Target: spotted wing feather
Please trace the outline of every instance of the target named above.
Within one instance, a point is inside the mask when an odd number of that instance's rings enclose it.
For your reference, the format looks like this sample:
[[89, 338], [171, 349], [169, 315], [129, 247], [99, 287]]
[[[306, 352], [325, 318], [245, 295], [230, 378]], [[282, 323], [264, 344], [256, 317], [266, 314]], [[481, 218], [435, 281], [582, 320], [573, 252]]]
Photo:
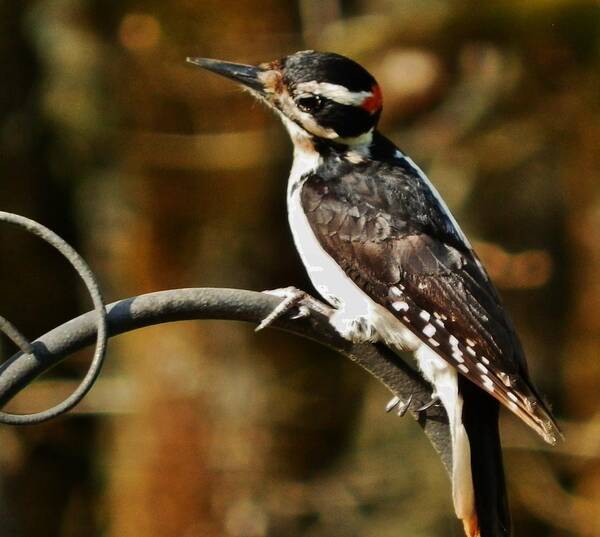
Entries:
[[302, 203], [311, 227], [323, 248], [331, 255], [353, 281], [375, 301], [388, 309], [421, 340], [478, 386], [488, 392], [520, 417], [550, 443], [554, 443], [560, 434], [551, 415], [529, 381], [521, 346], [495, 291], [475, 255], [465, 243], [425, 185], [398, 168], [383, 169], [381, 176], [357, 175], [356, 167], [353, 172], [326, 181], [317, 174], [309, 176], [302, 187]]

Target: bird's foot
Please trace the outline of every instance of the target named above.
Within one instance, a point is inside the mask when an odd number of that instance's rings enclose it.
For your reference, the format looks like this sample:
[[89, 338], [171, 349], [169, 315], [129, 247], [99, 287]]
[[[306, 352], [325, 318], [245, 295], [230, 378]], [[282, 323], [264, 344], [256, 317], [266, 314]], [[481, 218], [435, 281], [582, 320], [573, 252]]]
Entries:
[[439, 397], [437, 395], [433, 394], [432, 393], [431, 399], [426, 403], [419, 407], [414, 410], [417, 412], [422, 412], [432, 407], [437, 405], [441, 402]]
[[263, 291], [263, 292], [283, 299], [273, 310], [267, 317], [265, 317], [255, 329], [257, 332], [273, 324], [276, 320], [292, 311], [296, 308], [296, 312], [289, 317], [292, 319], [300, 319], [308, 317], [311, 309], [318, 311], [326, 316], [330, 315], [330, 310], [321, 303], [305, 292], [294, 287], [289, 287]]
[[397, 408], [397, 416], [403, 417], [408, 411], [413, 398], [412, 392], [406, 401], [402, 401], [399, 397], [395, 396], [390, 400], [386, 406], [385, 412], [389, 412], [388, 413]]
[[[396, 414], [401, 417], [405, 415], [410, 408], [410, 406], [413, 400], [413, 394], [411, 393], [407, 400], [403, 401], [399, 397], [395, 396], [388, 402], [385, 409], [388, 413], [397, 408]], [[416, 408], [411, 409], [415, 412], [419, 413], [424, 411], [440, 403], [439, 396], [433, 395], [430, 400], [426, 403]]]
[[355, 343], [373, 343], [379, 341], [379, 336], [376, 330], [366, 316], [349, 316], [345, 310], [336, 310], [330, 318], [330, 323], [343, 338]]

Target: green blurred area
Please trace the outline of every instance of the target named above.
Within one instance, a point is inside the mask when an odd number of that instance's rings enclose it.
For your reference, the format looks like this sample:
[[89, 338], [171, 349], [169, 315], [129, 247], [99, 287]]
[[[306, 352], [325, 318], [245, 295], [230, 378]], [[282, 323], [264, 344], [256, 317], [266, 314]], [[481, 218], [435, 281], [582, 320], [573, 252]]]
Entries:
[[[285, 221], [285, 190], [292, 149], [278, 120], [232, 84], [185, 65], [185, 56], [204, 56], [258, 64], [307, 47], [350, 55], [375, 74], [384, 92], [383, 131], [428, 172], [485, 262], [512, 315], [525, 345], [533, 378], [552, 404], [568, 440], [549, 449], [511, 415], [502, 417], [506, 467], [516, 536], [600, 536], [600, 181], [600, 8], [595, 1], [547, 0], [444, 1], [438, 0], [246, 0], [230, 2], [211, 0], [0, 0], [0, 209], [32, 217], [62, 235], [82, 253], [99, 276], [108, 301], [160, 289], [211, 286], [263, 289], [293, 285], [310, 290]], [[94, 536], [271, 537], [438, 537], [462, 534], [452, 512], [449, 483], [439, 461], [415, 422], [383, 413], [388, 393], [356, 367], [316, 346], [273, 332], [255, 335], [250, 327], [234, 323], [206, 322], [162, 326], [129, 334], [111, 342], [108, 368], [75, 415], [27, 429], [0, 428], [0, 537], [90, 537]], [[59, 254], [20, 232], [2, 228], [0, 232], [0, 312], [32, 338], [89, 308], [83, 289]], [[89, 354], [71, 358], [12, 402], [11, 410], [29, 411], [50, 406], [68, 392], [85, 369]], [[5, 357], [13, 350], [2, 342]]]

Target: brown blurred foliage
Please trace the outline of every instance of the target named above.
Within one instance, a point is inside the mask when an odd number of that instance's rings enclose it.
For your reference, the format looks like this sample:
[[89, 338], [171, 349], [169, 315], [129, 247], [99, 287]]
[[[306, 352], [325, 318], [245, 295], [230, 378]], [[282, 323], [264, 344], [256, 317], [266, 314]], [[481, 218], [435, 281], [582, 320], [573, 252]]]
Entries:
[[[309, 289], [286, 227], [284, 191], [292, 150], [279, 123], [231, 84], [185, 66], [184, 57], [194, 55], [257, 63], [307, 47], [352, 55], [371, 70], [383, 86], [385, 106], [381, 129], [426, 169], [481, 254], [512, 313], [527, 350], [533, 377], [552, 403], [568, 440], [551, 451], [509, 415], [503, 431], [508, 478], [517, 536], [600, 536], [600, 312], [599, 81], [600, 8], [593, 0], [496, 0], [488, 2], [425, 0], [240, 0], [107, 1], [95, 0], [0, 0], [0, 54], [4, 74], [0, 92], [0, 208], [30, 216], [53, 228], [80, 249], [101, 278], [108, 300], [173, 287], [218, 286], [260, 289], [294, 285]], [[108, 369], [76, 415], [32, 429], [0, 429], [0, 537], [161, 536], [205, 537], [434, 536], [458, 535], [444, 471], [416, 425], [383, 413], [387, 393], [353, 366], [313, 345], [273, 332], [255, 335], [248, 326], [207, 322], [164, 326], [138, 332], [111, 342]], [[88, 307], [73, 275], [57, 255], [22, 234], [1, 229], [1, 312], [32, 338]], [[13, 410], [39, 408], [59, 399], [86, 365], [86, 355], [70, 360], [14, 402]]]

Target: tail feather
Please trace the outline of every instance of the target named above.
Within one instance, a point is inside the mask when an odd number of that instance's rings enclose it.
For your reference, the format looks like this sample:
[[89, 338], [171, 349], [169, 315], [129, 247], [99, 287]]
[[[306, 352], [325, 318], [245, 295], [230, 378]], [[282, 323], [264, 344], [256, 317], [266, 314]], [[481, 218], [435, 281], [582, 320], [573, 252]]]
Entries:
[[452, 448], [452, 487], [454, 508], [457, 516], [462, 522], [467, 537], [511, 537], [511, 525], [506, 493], [498, 426], [499, 402], [483, 391], [427, 347], [423, 345], [414, 353], [420, 369], [426, 379], [431, 382], [448, 415]]
[[472, 477], [477, 518], [478, 532], [471, 534], [481, 537], [509, 537], [512, 533], [510, 515], [507, 497], [498, 424], [499, 403], [467, 379], [459, 375], [459, 390], [463, 398], [462, 420], [469, 439]]

